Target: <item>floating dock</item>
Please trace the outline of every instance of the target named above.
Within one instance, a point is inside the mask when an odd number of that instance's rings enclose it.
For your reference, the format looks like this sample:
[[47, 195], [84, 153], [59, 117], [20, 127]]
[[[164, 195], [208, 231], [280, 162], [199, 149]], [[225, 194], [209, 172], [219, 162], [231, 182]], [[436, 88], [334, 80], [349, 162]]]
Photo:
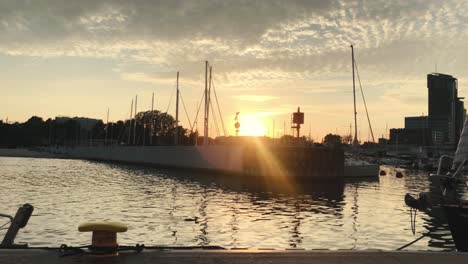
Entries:
[[146, 249], [139, 253], [135, 252], [120, 252], [118, 256], [106, 256], [84, 255], [82, 254], [60, 257], [61, 253], [56, 250], [22, 249], [0, 249], [0, 262], [5, 264], [28, 263], [47, 263], [52, 264], [56, 263], [64, 264], [71, 263], [127, 263], [131, 264], [136, 263], [237, 263], [284, 263], [300, 264], [303, 263], [336, 263], [359, 264], [389, 263], [390, 264], [413, 263], [436, 264], [442, 263], [463, 264], [468, 263], [468, 253], [448, 252], [417, 252], [395, 251], [337, 251], [319, 250], [315, 251], [297, 250], [184, 250], [148, 250]]

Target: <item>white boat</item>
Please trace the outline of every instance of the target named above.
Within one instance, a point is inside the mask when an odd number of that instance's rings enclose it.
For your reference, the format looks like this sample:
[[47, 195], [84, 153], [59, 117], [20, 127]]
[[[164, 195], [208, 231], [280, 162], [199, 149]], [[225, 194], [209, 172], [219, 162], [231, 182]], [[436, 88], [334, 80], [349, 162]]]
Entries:
[[377, 177], [379, 176], [380, 166], [377, 164], [375, 164], [362, 160], [347, 155], [345, 158], [344, 171], [344, 177], [346, 178], [373, 177]]
[[[344, 170], [344, 177], [347, 178], [372, 177], [378, 177], [380, 168], [378, 164], [373, 164], [364, 160], [355, 157], [351, 155], [345, 155]], [[356, 103], [355, 80], [355, 65], [354, 50], [353, 45], [351, 45], [352, 55], [352, 65], [353, 87], [354, 111], [354, 122], [355, 124], [354, 129], [353, 148], [359, 148], [359, 143], [357, 139], [357, 118]], [[370, 120], [368, 114], [367, 114], [367, 118], [369, 123], [369, 127], [373, 138], [373, 134]], [[361, 86], [361, 91], [363, 98], [364, 105], [367, 113], [367, 106], [366, 106]]]

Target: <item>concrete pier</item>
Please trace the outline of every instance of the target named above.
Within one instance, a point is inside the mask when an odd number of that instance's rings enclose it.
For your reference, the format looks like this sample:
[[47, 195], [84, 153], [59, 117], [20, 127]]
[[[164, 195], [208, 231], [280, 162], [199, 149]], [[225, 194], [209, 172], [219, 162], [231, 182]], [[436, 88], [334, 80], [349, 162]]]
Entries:
[[376, 263], [387, 264], [416, 263], [433, 264], [446, 263], [457, 264], [468, 263], [468, 253], [448, 252], [417, 252], [395, 251], [332, 251], [324, 250], [316, 251], [294, 250], [181, 250], [150, 250], [146, 249], [139, 253], [135, 252], [120, 252], [118, 256], [103, 256], [83, 255], [83, 254], [61, 257], [57, 250], [19, 249], [0, 249], [0, 262], [5, 264], [28, 263], [71, 264], [74, 263], [143, 263], [237, 263], [241, 264], [246, 263], [287, 263], [296, 264], [325, 263], [336, 264], [340, 263], [355, 264], [372, 264]]
[[58, 156], [49, 152], [26, 149], [18, 148], [12, 149], [4, 148], [0, 148], [0, 157], [16, 157], [37, 158], [55, 158]]
[[52, 148], [47, 151], [57, 155], [70, 158], [152, 165], [163, 167], [209, 171], [233, 174], [282, 178], [295, 178], [303, 180], [339, 180], [343, 179], [344, 163], [344, 155], [343, 150], [323, 148], [289, 147], [277, 147], [260, 145], [251, 146], [229, 145], [187, 146], [107, 146], [85, 147], [68, 147]]

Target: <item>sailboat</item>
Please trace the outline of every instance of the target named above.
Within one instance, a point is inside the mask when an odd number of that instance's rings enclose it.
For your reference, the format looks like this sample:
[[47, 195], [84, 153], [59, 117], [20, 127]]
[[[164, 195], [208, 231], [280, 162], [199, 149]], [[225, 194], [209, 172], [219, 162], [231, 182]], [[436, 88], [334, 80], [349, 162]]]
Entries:
[[[344, 177], [354, 178], [359, 177], [378, 177], [380, 168], [379, 164], [373, 164], [367, 161], [360, 159], [353, 153], [346, 153], [345, 156], [344, 173]], [[357, 152], [359, 147], [359, 143], [357, 137], [357, 121], [356, 100], [355, 77], [355, 69], [356, 67], [354, 55], [354, 49], [353, 45], [350, 45], [352, 53], [352, 66], [353, 88], [354, 114], [354, 135], [352, 143], [353, 152]], [[368, 113], [367, 115], [370, 129], [373, 138], [372, 128], [370, 121]], [[364, 104], [367, 112], [367, 107], [364, 100]], [[364, 99], [364, 97], [361, 86], [361, 92]]]
[[[438, 217], [445, 215], [453, 238], [458, 251], [464, 252], [468, 252], [468, 208], [467, 191], [468, 187], [466, 177], [468, 170], [468, 118], [466, 118], [464, 125], [454, 157], [446, 155], [442, 155], [439, 160], [439, 167], [437, 173], [430, 175], [430, 179], [436, 186], [435, 191], [420, 193], [417, 199], [409, 194], [405, 194], [405, 204], [413, 209], [422, 211], [433, 217]], [[446, 161], [452, 161], [452, 166], [448, 172], [443, 172], [443, 166]]]

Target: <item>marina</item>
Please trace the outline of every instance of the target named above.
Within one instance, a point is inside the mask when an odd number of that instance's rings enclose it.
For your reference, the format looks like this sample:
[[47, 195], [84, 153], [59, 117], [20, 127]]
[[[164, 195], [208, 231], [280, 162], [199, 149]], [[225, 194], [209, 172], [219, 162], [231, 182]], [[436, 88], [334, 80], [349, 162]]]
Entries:
[[215, 0], [117, 1], [103, 0], [79, 2], [17, 0], [0, 3], [0, 86], [3, 90], [0, 116], [0, 263], [395, 263], [468, 263], [468, 119], [465, 105], [467, 72], [467, 25], [468, 2], [460, 0], [446, 1], [313, 1], [293, 0], [223, 1]]
[[2, 213], [14, 214], [20, 205], [27, 202], [36, 207], [27, 227], [20, 231], [16, 239], [16, 243], [27, 243], [31, 246], [87, 245], [90, 240], [89, 234], [76, 232], [80, 223], [96, 220], [110, 220], [126, 223], [130, 229], [118, 237], [121, 245], [132, 245], [136, 244], [174, 246], [219, 246], [230, 249], [235, 248], [259, 249], [264, 248], [284, 249], [299, 248], [305, 249], [394, 250], [427, 233], [426, 237], [411, 246], [406, 250], [454, 250], [454, 245], [447, 224], [437, 219], [418, 213], [416, 235], [411, 233], [409, 208], [405, 206], [403, 199], [405, 193], [416, 193], [429, 190], [431, 186], [425, 173], [405, 171], [405, 178], [396, 178], [394, 167], [384, 167], [388, 174], [376, 179], [324, 184], [314, 183], [300, 186], [295, 189], [273, 189], [268, 185], [264, 186], [226, 176], [167, 170], [141, 166], [112, 164], [88, 161], [63, 159], [9, 158], [3, 156], [0, 160], [1, 175], [0, 186], [4, 191], [4, 199], [10, 202], [2, 205]]

